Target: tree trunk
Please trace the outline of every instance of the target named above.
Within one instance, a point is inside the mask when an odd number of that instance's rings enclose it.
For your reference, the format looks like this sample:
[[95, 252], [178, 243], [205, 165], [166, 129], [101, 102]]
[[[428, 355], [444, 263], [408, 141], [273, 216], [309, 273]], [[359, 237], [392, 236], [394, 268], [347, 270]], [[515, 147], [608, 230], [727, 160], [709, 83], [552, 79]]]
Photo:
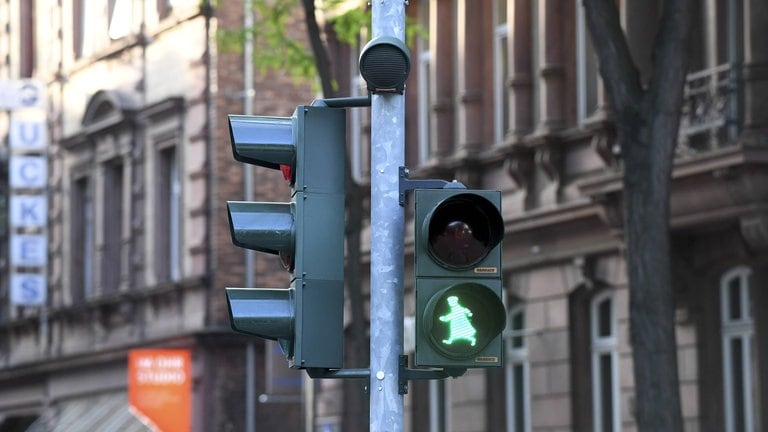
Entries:
[[302, 6], [304, 10], [305, 22], [310, 45], [315, 61], [316, 69], [318, 73], [324, 97], [329, 98], [334, 97], [335, 94], [329, 56], [323, 42], [320, 29], [317, 20], [314, 0], [302, 0]]
[[650, 137], [646, 134], [646, 138], [632, 142], [634, 156], [625, 158], [624, 189], [625, 235], [626, 240], [630, 291], [630, 330], [636, 387], [636, 419], [639, 431], [682, 431], [682, 422], [680, 408], [676, 342], [675, 337], [674, 304], [670, 258], [669, 217], [669, 164], [661, 154], [666, 153], [665, 143], [648, 142]]
[[639, 431], [682, 431], [682, 424], [675, 333], [675, 311], [671, 271], [669, 213], [671, 176], [678, 131], [685, 73], [685, 45], [690, 26], [691, 0], [664, 0], [661, 20], [654, 44], [654, 64], [651, 84], [644, 89], [627, 44], [614, 0], [584, 0], [587, 22], [593, 41], [614, 116], [624, 164], [623, 190], [625, 235], [630, 295], [629, 316], [636, 394], [635, 417]]

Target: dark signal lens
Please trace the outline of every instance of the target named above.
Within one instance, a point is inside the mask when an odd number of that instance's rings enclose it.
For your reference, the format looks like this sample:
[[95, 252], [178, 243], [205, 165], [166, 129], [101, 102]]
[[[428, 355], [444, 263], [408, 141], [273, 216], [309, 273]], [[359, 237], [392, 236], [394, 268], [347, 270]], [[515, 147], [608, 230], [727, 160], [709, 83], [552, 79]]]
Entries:
[[433, 258], [442, 265], [451, 268], [467, 268], [476, 265], [485, 258], [492, 248], [501, 240], [503, 228], [498, 211], [492, 204], [483, 198], [472, 195], [455, 195], [437, 206], [428, 220], [428, 249]]
[[453, 267], [467, 267], [476, 263], [484, 257], [488, 249], [487, 241], [477, 237], [477, 234], [482, 234], [482, 227], [474, 228], [468, 221], [459, 219], [448, 220], [430, 226], [429, 246], [433, 256], [443, 263]]

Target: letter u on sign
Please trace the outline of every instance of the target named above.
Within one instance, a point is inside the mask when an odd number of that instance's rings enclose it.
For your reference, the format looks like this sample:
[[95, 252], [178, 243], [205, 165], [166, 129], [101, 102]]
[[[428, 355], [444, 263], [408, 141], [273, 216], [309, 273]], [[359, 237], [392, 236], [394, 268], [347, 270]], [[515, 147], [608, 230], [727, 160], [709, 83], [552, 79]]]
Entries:
[[[12, 112], [11, 117], [9, 136], [9, 143], [12, 150], [29, 150], [42, 151], [45, 149], [47, 140], [47, 133], [44, 113], [37, 115], [28, 114], [28, 110]], [[37, 113], [37, 110], [33, 110], [32, 113]]]

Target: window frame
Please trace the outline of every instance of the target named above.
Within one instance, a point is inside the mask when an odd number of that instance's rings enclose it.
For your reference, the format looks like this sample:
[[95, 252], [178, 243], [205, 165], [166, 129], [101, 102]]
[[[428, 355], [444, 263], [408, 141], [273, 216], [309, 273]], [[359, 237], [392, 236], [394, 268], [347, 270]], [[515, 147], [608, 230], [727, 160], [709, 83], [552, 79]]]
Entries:
[[122, 291], [124, 268], [123, 264], [124, 248], [124, 239], [123, 230], [127, 207], [124, 200], [126, 187], [129, 181], [127, 172], [130, 168], [130, 164], [125, 161], [122, 155], [118, 154], [114, 157], [100, 162], [103, 182], [100, 195], [101, 219], [99, 225], [102, 232], [100, 268], [100, 295], [106, 295]]
[[90, 172], [86, 172], [72, 177], [69, 210], [69, 233], [74, 253], [70, 254], [68, 262], [69, 272], [69, 301], [73, 304], [81, 303], [95, 296], [95, 223], [94, 202], [93, 198], [94, 182]]
[[[350, 135], [349, 133], [351, 171], [353, 179], [359, 183], [363, 183], [370, 179], [371, 146], [370, 125], [370, 107], [363, 107], [356, 109], [348, 110]], [[358, 55], [350, 56], [349, 68], [350, 72], [350, 95], [353, 97], [361, 97], [365, 95], [367, 91], [366, 84], [359, 71], [359, 55], [363, 45], [362, 41], [365, 37], [361, 34], [355, 51]]]
[[37, 28], [36, 17], [36, 2], [32, 1], [20, 1], [19, 6], [20, 28], [21, 36], [19, 40], [19, 51], [20, 55], [19, 76], [23, 78], [28, 78], [33, 76], [36, 68], [36, 32]]
[[133, 2], [128, 0], [108, 0], [108, 14], [107, 33], [111, 41], [119, 40], [129, 35], [131, 32], [133, 9]]
[[[589, 313], [590, 348], [590, 361], [592, 388], [592, 415], [593, 431], [598, 432], [609, 430], [616, 432], [621, 430], [619, 405], [620, 391], [618, 379], [618, 352], [616, 306], [616, 298], [614, 290], [607, 290], [596, 295], [590, 300]], [[610, 429], [606, 429], [602, 419], [606, 416], [603, 410], [603, 403], [607, 396], [603, 394], [604, 384], [601, 380], [602, 366], [601, 362], [606, 354], [610, 360], [611, 395], [609, 395], [612, 410], [610, 414], [611, 422]], [[602, 336], [599, 331], [600, 307], [606, 301], [610, 302], [609, 332], [607, 336]]]
[[[418, 36], [416, 43], [417, 51], [417, 74], [418, 78], [417, 93], [418, 97], [417, 104], [418, 142], [417, 164], [423, 164], [429, 161], [431, 153], [433, 134], [431, 125], [432, 121], [432, 111], [431, 84], [433, 79], [431, 63], [432, 59], [429, 40]], [[432, 19], [431, 12], [430, 0], [421, 0], [419, 4], [419, 16], [418, 14], [419, 25], [427, 29], [431, 29], [430, 24]]]
[[451, 432], [452, 428], [451, 413], [452, 412], [451, 405], [451, 381], [447, 380], [429, 380], [429, 393], [430, 397], [429, 402], [429, 432]]
[[[525, 318], [525, 303], [517, 303], [510, 308], [508, 314], [508, 322], [506, 334], [505, 386], [506, 400], [506, 432], [529, 432], [531, 428], [531, 419], [530, 364], [528, 357], [527, 332]], [[518, 400], [516, 396], [522, 396], [523, 422], [521, 430], [516, 424]], [[517, 395], [518, 384], [515, 375], [517, 366], [522, 368], [522, 395]], [[515, 324], [515, 316], [521, 316], [522, 323], [518, 329]], [[516, 347], [515, 338], [519, 338], [521, 345]]]
[[181, 278], [181, 235], [182, 189], [178, 147], [175, 142], [157, 147], [155, 169], [156, 189], [154, 209], [159, 210], [155, 212], [153, 223], [156, 231], [153, 240], [156, 251], [161, 251], [154, 261], [154, 270], [157, 282], [178, 282]]
[[[719, 292], [720, 297], [723, 367], [723, 392], [725, 432], [733, 432], [737, 431], [751, 432], [755, 431], [756, 416], [754, 400], [757, 391], [756, 386], [757, 381], [755, 362], [756, 348], [754, 342], [755, 333], [750, 281], [752, 273], [750, 267], [740, 266], [727, 271], [721, 278]], [[732, 356], [732, 342], [740, 340], [741, 370], [741, 385], [742, 393], [740, 397], [743, 401], [743, 427], [735, 426], [735, 384], [733, 380], [735, 367]], [[736, 318], [731, 318], [732, 306], [732, 284], [735, 280], [738, 284], [738, 309], [741, 315]]]
[[510, 97], [507, 85], [506, 85], [509, 73], [509, 28], [506, 15], [503, 17], [499, 16], [499, 4], [502, 3], [506, 4], [507, 0], [494, 0], [493, 57], [494, 119], [494, 141], [498, 143], [502, 142], [510, 129], [509, 113], [510, 111]]
[[597, 70], [597, 58], [592, 45], [586, 22], [586, 17], [583, 4], [580, 0], [575, 0], [576, 18], [575, 30], [576, 34], [575, 42], [576, 74], [576, 104], [577, 124], [582, 125], [598, 111], [599, 105], [599, 91], [600, 79]]

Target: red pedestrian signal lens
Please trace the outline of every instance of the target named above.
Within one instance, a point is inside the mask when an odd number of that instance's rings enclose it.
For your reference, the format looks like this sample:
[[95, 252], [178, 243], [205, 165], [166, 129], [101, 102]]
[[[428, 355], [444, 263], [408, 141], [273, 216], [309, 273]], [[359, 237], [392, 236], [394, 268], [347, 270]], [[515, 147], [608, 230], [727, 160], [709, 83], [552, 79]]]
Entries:
[[499, 242], [503, 235], [503, 226], [497, 209], [486, 199], [473, 195], [465, 194], [453, 196], [437, 206], [428, 220], [428, 250], [432, 257], [443, 266], [450, 268], [466, 268], [474, 266], [484, 259], [487, 255]]
[[293, 184], [293, 172], [292, 167], [289, 165], [280, 164], [280, 169], [282, 173], [284, 178], [289, 184]]
[[285, 251], [280, 251], [279, 253], [279, 257], [282, 265], [285, 269], [289, 271], [293, 271], [294, 269], [294, 263], [293, 254], [289, 252]]

